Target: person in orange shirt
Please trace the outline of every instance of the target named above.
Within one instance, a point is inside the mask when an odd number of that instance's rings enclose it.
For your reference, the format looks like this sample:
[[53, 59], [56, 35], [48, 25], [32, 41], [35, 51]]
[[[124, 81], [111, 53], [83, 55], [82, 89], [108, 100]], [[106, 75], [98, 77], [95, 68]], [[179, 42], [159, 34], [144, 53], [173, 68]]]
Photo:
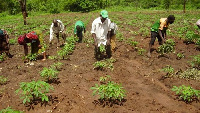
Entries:
[[149, 44], [149, 48], [147, 56], [150, 57], [151, 57], [151, 49], [153, 44], [154, 46], [154, 43], [156, 39], [157, 36], [159, 44], [160, 45], [164, 44], [162, 43], [166, 41], [166, 30], [167, 30], [169, 25], [173, 23], [175, 20], [175, 19], [174, 15], [170, 15], [166, 18], [162, 18], [154, 23], [152, 27], [151, 28], [151, 39]]

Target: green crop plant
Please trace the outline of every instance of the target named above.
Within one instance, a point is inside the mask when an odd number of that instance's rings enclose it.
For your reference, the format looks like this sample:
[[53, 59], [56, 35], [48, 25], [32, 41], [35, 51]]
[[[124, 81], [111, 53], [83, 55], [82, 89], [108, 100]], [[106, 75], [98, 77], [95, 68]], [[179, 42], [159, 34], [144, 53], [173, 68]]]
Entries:
[[6, 84], [8, 81], [7, 77], [1, 76], [0, 77], [0, 85]]
[[133, 41], [134, 37], [133, 38], [129, 38], [127, 41], [128, 44], [135, 47], [139, 44], [138, 43], [137, 41]]
[[57, 56], [49, 56], [48, 59], [53, 59], [51, 60], [57, 59]]
[[173, 86], [172, 91], [175, 91], [176, 92], [176, 96], [177, 94], [181, 100], [182, 99], [186, 102], [191, 102], [195, 100], [199, 100], [200, 98], [200, 90], [196, 90], [194, 89], [190, 86], [186, 87], [188, 86], [183, 85], [179, 87], [175, 86]]
[[178, 75], [179, 78], [183, 78], [188, 80], [191, 79], [196, 80], [200, 80], [200, 70], [199, 70], [195, 68], [190, 68], [192, 69], [188, 69]]
[[162, 45], [158, 47], [158, 52], [162, 55], [166, 54], [167, 53], [173, 52], [174, 51], [175, 41], [174, 43], [173, 39], [167, 39], [169, 40], [165, 40], [167, 41]]
[[99, 48], [100, 48], [100, 52], [103, 53], [107, 52], [106, 51], [105, 46], [101, 44]]
[[100, 84], [95, 84], [95, 86], [90, 88], [93, 90], [93, 96], [95, 95], [99, 95], [101, 100], [117, 100], [122, 101], [120, 100], [124, 99], [125, 95], [125, 91], [121, 85], [122, 84], [118, 84], [112, 81], [107, 81], [106, 83], [102, 84], [98, 85]]
[[195, 55], [197, 56], [192, 56], [193, 58], [194, 59], [190, 62], [191, 66], [199, 69], [200, 67], [200, 55]]
[[25, 82], [21, 82], [20, 84], [20, 88], [15, 91], [18, 94], [20, 94], [20, 99], [23, 99], [23, 104], [26, 104], [27, 102], [29, 103], [35, 100], [40, 99], [43, 101], [47, 101], [48, 103], [49, 99], [48, 96], [45, 94], [47, 93], [51, 90], [53, 90], [53, 87], [51, 86], [47, 83], [43, 81], [39, 81], [41, 80], [37, 81]]
[[139, 49], [138, 50], [138, 55], [145, 55], [143, 54], [147, 51], [145, 49], [141, 48]]
[[99, 69], [103, 70], [103, 69], [107, 68], [111, 70], [115, 69], [114, 68], [113, 63], [117, 61], [113, 58], [109, 58], [111, 59], [107, 59], [95, 62], [93, 65], [94, 65], [94, 69]]
[[184, 58], [184, 54], [180, 53], [177, 53], [177, 59], [180, 60], [182, 58]]
[[167, 73], [165, 77], [172, 77], [174, 74], [174, 68], [173, 68], [169, 65], [168, 65], [162, 69], [160, 70]]
[[55, 63], [49, 67], [56, 69], [56, 70], [60, 70], [62, 65], [64, 64], [60, 62], [56, 62], [58, 63]]
[[93, 64], [94, 65], [94, 69], [99, 69], [103, 70], [106, 66], [106, 63], [103, 61], [98, 61]]
[[104, 76], [100, 77], [100, 80], [98, 81], [105, 83], [106, 81], [111, 79], [111, 76], [109, 75]]
[[184, 39], [184, 42], [188, 43], [186, 44], [190, 43], [194, 43], [195, 42], [194, 31], [187, 31], [186, 35]]
[[31, 54], [26, 55], [28, 56], [23, 57], [23, 59], [28, 59], [30, 61], [36, 61], [37, 59], [38, 54], [37, 53], [33, 54], [29, 53]]
[[3, 53], [1, 54], [0, 55], [0, 62], [4, 61], [6, 59], [6, 55], [7, 54]]
[[17, 43], [17, 39], [9, 39], [9, 44], [12, 45], [16, 44]]
[[54, 68], [51, 67], [49, 68], [44, 67], [42, 71], [40, 72], [40, 76], [44, 78], [48, 81], [53, 79], [57, 79], [58, 73], [58, 71]]
[[8, 107], [5, 109], [0, 110], [0, 113], [24, 113], [24, 112], [12, 109], [11, 107]]

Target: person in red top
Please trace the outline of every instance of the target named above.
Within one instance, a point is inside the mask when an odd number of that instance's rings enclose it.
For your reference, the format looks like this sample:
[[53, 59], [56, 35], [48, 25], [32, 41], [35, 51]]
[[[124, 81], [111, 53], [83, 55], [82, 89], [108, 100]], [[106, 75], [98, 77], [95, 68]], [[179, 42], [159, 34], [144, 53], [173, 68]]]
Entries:
[[9, 42], [9, 36], [5, 30], [1, 29], [0, 30], [0, 54], [5, 53], [6, 53], [6, 55], [10, 58], [14, 57], [13, 56], [13, 55], [10, 54], [9, 49], [10, 49]]
[[31, 54], [34, 54], [43, 53], [43, 60], [46, 60], [46, 54], [45, 49], [44, 45], [45, 46], [43, 42], [43, 39], [42, 32], [37, 30], [35, 31], [33, 31], [27, 34], [22, 35], [18, 38], [18, 42], [19, 44], [24, 46], [24, 53], [26, 57], [28, 54], [28, 47], [27, 43], [31, 43]]

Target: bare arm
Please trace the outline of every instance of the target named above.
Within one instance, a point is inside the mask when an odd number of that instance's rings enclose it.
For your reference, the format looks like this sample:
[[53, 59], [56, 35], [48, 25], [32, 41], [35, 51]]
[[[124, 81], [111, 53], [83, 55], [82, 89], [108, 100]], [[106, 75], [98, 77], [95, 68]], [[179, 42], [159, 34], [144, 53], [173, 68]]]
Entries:
[[92, 33], [92, 36], [94, 40], [94, 45], [97, 46], [96, 34], [94, 33]]
[[162, 42], [165, 41], [164, 37], [162, 36], [162, 32], [163, 31], [159, 30], [158, 31], [160, 38], [161, 36]]

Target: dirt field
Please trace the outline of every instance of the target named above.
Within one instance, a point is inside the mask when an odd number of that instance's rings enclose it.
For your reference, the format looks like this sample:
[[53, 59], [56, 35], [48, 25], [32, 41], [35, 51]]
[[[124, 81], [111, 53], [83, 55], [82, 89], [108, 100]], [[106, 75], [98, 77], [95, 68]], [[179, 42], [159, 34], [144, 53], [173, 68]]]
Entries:
[[[142, 56], [138, 55], [138, 52], [134, 50], [134, 48], [123, 41], [121, 42], [117, 41], [117, 48], [112, 57], [117, 60], [114, 64], [114, 71], [107, 69], [103, 71], [93, 69], [93, 65], [96, 61], [94, 58], [94, 47], [91, 42], [87, 48], [86, 43], [76, 43], [76, 47], [69, 59], [63, 60], [54, 60], [48, 59], [44, 61], [39, 60], [35, 61], [33, 66], [24, 64], [22, 58], [24, 54], [23, 47], [17, 44], [11, 46], [11, 53], [15, 56], [0, 63], [0, 75], [3, 75], [7, 77], [9, 81], [6, 85], [0, 85], [0, 89], [3, 89], [3, 93], [0, 97], [0, 110], [10, 106], [14, 109], [24, 111], [27, 113], [47, 113], [45, 112], [62, 113], [200, 113], [200, 102], [185, 103], [184, 101], [177, 99], [175, 92], [171, 91], [172, 86], [189, 85], [196, 89], [200, 90], [200, 82], [196, 80], [186, 80], [175, 77], [169, 78], [163, 78], [167, 74], [159, 70], [167, 65], [171, 65], [177, 73], [180, 70], [186, 70], [190, 66], [188, 62], [191, 61], [191, 55], [196, 55], [200, 53], [195, 48], [194, 44], [187, 45], [182, 42], [184, 41], [174, 36], [167, 37], [174, 39], [176, 43], [175, 49], [176, 53], [181, 52], [186, 56], [180, 60], [176, 60], [176, 54], [170, 52], [169, 57], [159, 57], [159, 54], [155, 51], [152, 52], [152, 58], [147, 58], [146, 53]], [[59, 61], [64, 64], [59, 74], [59, 82], [50, 84], [55, 88], [47, 95], [51, 95], [51, 98], [49, 102], [45, 104], [37, 103], [31, 107], [24, 105], [18, 95], [16, 95], [15, 90], [19, 88], [19, 82], [29, 82], [33, 80], [41, 79], [40, 72], [43, 68]], [[95, 83], [99, 83], [99, 77], [104, 76], [109, 74], [114, 82], [121, 83], [126, 91], [126, 101], [119, 105], [115, 104], [111, 106], [107, 105], [104, 106], [96, 103], [98, 96], [92, 96], [92, 90], [90, 89]], [[150, 29], [148, 36], [141, 36], [141, 34], [136, 35], [130, 32], [132, 31], [137, 31], [140, 29], [129, 25], [126, 16], [131, 15], [136, 18], [135, 14], [142, 14], [139, 12], [115, 12], [109, 13], [118, 16], [118, 18], [111, 17], [121, 22], [118, 22], [119, 28], [119, 32], [122, 33], [124, 38], [135, 37], [135, 40], [139, 42], [138, 47], [141, 48], [148, 49], [148, 45], [150, 38]], [[91, 13], [87, 14], [77, 13], [63, 13], [65, 14], [37, 16], [32, 18], [44, 18], [50, 21], [44, 23], [50, 25], [52, 18], [61, 18], [65, 24], [70, 18], [74, 18], [66, 25], [72, 26], [77, 19], [88, 20], [85, 38], [92, 38], [90, 34], [91, 26], [92, 21], [100, 14], [96, 13]], [[53, 41], [53, 45], [47, 49], [47, 55], [50, 56], [55, 55], [60, 48], [56, 48], [56, 37]], [[48, 43], [49, 35], [45, 35], [46, 42]], [[156, 40], [154, 47], [155, 49], [159, 46]], [[72, 31], [69, 31], [67, 36], [72, 35]], [[160, 12], [158, 15], [164, 16]], [[15, 35], [12, 33], [11, 38]], [[152, 13], [154, 16], [156, 12]], [[31, 19], [29, 16], [28, 21]], [[48, 31], [48, 28], [44, 31]], [[144, 15], [147, 13], [142, 13]], [[146, 14], [150, 16], [151, 14]], [[156, 20], [151, 20], [152, 22]]]

